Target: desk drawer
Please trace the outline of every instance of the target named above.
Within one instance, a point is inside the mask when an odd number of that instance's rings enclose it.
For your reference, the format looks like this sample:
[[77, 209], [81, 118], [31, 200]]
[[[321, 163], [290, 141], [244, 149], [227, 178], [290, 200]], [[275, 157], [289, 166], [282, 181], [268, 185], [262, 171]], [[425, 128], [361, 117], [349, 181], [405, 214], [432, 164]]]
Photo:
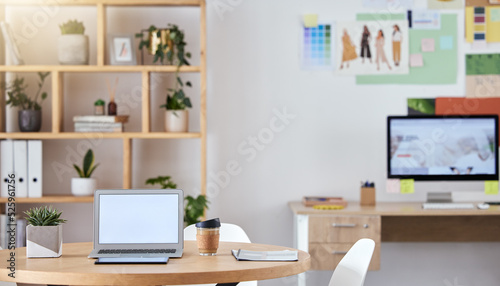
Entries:
[[[328, 270], [333, 271], [337, 265], [344, 256], [347, 251], [352, 247], [353, 243], [309, 243], [309, 253], [311, 256], [311, 270]], [[373, 255], [369, 266], [369, 270], [380, 270], [380, 243], [376, 243]]]
[[381, 220], [380, 216], [309, 216], [309, 243], [317, 242], [321, 243], [325, 242], [330, 243], [353, 243], [362, 238], [372, 238], [376, 243], [380, 242], [381, 224]]

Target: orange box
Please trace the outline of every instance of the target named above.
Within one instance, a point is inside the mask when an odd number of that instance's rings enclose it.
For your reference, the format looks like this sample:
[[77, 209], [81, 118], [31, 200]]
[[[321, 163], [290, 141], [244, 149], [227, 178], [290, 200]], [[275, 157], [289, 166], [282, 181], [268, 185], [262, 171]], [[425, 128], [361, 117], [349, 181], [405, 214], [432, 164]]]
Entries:
[[375, 188], [373, 187], [361, 187], [360, 196], [360, 205], [365, 206], [374, 206], [376, 201], [375, 190]]

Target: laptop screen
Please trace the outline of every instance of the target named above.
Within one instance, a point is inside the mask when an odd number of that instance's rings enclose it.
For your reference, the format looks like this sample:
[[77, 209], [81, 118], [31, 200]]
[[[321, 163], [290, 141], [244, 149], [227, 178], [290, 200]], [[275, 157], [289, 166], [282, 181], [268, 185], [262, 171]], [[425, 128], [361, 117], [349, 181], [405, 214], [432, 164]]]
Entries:
[[179, 243], [179, 194], [150, 194], [146, 193], [144, 194], [101, 194], [99, 200], [99, 244], [126, 244], [163, 243]]

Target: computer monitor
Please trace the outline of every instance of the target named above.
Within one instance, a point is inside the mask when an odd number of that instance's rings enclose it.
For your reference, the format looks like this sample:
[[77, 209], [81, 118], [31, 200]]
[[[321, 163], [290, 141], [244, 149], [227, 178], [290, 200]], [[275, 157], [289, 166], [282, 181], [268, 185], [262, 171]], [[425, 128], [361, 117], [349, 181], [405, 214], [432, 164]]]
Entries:
[[388, 116], [387, 121], [387, 162], [388, 178], [411, 179], [419, 181], [467, 181], [498, 180], [499, 175], [498, 166], [498, 115], [447, 115], [445, 116]]

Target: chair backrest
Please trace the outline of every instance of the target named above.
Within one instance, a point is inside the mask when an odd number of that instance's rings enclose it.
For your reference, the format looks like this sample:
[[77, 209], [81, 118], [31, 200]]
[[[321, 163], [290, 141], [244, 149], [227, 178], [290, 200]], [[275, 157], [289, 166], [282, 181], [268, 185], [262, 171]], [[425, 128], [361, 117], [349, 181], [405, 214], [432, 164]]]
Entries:
[[[234, 224], [226, 223], [221, 223], [220, 234], [220, 241], [233, 242], [242, 242], [249, 243], [251, 242], [249, 238], [243, 229], [239, 226]], [[184, 230], [184, 240], [196, 240], [196, 228], [194, 224], [187, 226]]]
[[375, 242], [370, 239], [364, 238], [357, 241], [351, 248], [339, 263], [334, 271], [330, 281], [329, 286], [363, 286], [368, 267], [375, 247]]

